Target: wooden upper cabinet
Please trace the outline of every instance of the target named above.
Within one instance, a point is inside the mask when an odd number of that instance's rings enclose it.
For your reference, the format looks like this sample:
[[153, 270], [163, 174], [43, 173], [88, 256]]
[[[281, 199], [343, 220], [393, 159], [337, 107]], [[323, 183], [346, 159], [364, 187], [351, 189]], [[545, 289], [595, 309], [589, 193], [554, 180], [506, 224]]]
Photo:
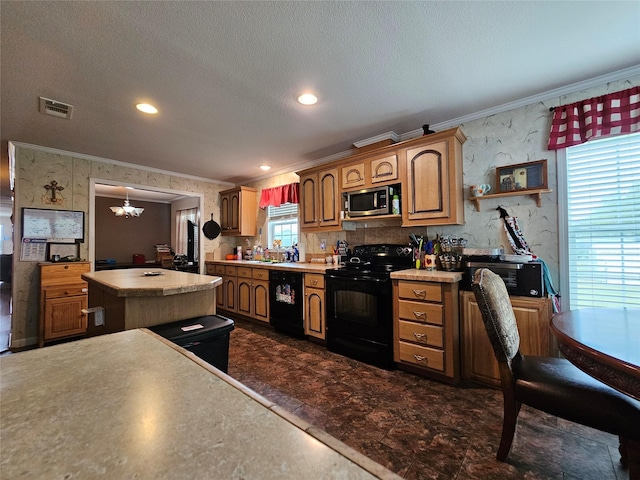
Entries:
[[325, 230], [339, 230], [340, 222], [339, 213], [340, 209], [338, 168], [333, 168], [318, 171], [300, 174], [300, 223], [302, 231]]
[[221, 220], [221, 225], [222, 235], [231, 236], [252, 236], [256, 235], [257, 206], [256, 202], [257, 198], [255, 189], [247, 187], [238, 187], [233, 189], [220, 192]]
[[462, 169], [462, 144], [466, 139], [458, 127], [457, 128], [423, 137], [418, 141], [413, 141], [400, 151], [402, 172], [403, 194], [403, 226], [424, 225], [464, 224], [463, 186]]
[[393, 155], [371, 160], [371, 183], [378, 183], [396, 180], [398, 177], [398, 164], [396, 155]]

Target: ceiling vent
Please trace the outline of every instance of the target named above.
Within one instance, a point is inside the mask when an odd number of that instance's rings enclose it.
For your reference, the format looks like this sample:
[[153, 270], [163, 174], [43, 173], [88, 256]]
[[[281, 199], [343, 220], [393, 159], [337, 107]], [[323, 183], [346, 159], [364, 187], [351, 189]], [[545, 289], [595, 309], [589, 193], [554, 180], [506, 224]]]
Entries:
[[73, 106], [68, 104], [53, 100], [42, 97], [39, 97], [39, 111], [44, 114], [51, 115], [57, 117], [66, 119], [70, 119], [72, 114]]

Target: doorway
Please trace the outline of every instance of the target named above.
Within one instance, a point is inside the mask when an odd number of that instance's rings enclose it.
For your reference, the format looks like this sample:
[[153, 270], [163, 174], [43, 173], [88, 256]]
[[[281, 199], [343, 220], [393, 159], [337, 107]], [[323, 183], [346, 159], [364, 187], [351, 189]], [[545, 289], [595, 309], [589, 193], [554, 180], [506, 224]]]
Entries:
[[[95, 268], [96, 262], [96, 218], [98, 214], [96, 207], [96, 196], [100, 199], [101, 208], [99, 214], [103, 216], [105, 209], [105, 198], [113, 199], [113, 205], [122, 205], [127, 196], [131, 205], [136, 206], [136, 202], [148, 205], [161, 204], [169, 210], [170, 233], [169, 246], [175, 248], [177, 241], [177, 235], [184, 231], [178, 228], [178, 212], [184, 209], [196, 209], [197, 214], [195, 220], [198, 227], [198, 238], [201, 234], [201, 215], [204, 203], [204, 194], [167, 189], [142, 185], [137, 185], [98, 179], [90, 179], [90, 197], [88, 223], [89, 252], [88, 259]], [[199, 237], [197, 242], [198, 258], [204, 259], [204, 244]], [[137, 218], [120, 219], [130, 223], [122, 225], [135, 225]], [[199, 273], [204, 272], [204, 262], [200, 260], [198, 269]], [[156, 242], [162, 243], [167, 241], [160, 239]], [[141, 218], [145, 215], [143, 211]]]

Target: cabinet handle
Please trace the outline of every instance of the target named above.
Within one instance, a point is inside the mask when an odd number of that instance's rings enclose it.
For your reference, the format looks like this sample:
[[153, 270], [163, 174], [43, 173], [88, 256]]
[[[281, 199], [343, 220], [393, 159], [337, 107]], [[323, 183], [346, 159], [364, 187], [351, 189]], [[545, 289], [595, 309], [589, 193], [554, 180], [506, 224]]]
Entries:
[[424, 290], [419, 290], [413, 289], [414, 296], [421, 298], [425, 298], [426, 296], [426, 291]]
[[65, 269], [69, 269], [69, 265], [65, 265], [64, 268]]
[[417, 319], [426, 319], [426, 312], [413, 311], [414, 315]]
[[422, 356], [420, 355], [414, 354], [414, 358], [415, 358], [417, 362], [422, 363], [423, 363], [427, 364], [428, 362], [427, 357]]
[[311, 283], [312, 285], [316, 286], [318, 282], [318, 280], [312, 280]]
[[413, 333], [416, 340], [416, 341], [421, 342], [426, 342], [427, 338], [427, 336], [426, 334], [414, 332], [415, 333]]

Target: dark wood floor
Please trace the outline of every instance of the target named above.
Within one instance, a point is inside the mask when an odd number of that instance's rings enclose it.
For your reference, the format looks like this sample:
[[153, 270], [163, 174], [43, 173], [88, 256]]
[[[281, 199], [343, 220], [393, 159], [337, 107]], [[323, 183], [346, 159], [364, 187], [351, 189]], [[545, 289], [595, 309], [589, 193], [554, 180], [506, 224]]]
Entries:
[[229, 374], [265, 397], [325, 431], [407, 479], [628, 479], [628, 472], [620, 468], [617, 437], [581, 426], [523, 407], [512, 451], [506, 464], [495, 460], [502, 424], [502, 399], [499, 391], [470, 384], [454, 387], [435, 382], [398, 370], [386, 371], [329, 352], [323, 347], [308, 341], [295, 339], [273, 331], [270, 327], [237, 320], [230, 342]]

